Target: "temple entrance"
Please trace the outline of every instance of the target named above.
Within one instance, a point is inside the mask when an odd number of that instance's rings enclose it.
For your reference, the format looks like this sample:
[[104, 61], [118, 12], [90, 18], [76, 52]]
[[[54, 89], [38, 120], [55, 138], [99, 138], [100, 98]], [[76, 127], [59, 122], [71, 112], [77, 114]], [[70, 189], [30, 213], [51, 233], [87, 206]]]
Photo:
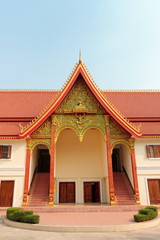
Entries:
[[117, 147], [116, 149], [113, 149], [112, 158], [113, 173], [114, 172], [120, 172], [121, 170], [120, 154], [120, 151]]
[[33, 149], [32, 154], [30, 169], [29, 189], [29, 199], [27, 205], [28, 206], [47, 206], [49, 202], [49, 190], [50, 170], [50, 159], [49, 150], [48, 150], [46, 145], [42, 144], [39, 144]]
[[47, 149], [39, 149], [39, 153], [38, 166], [38, 172], [50, 172], [50, 159], [49, 150]]
[[75, 182], [60, 182], [59, 185], [59, 203], [75, 203]]
[[107, 174], [107, 167], [106, 169], [107, 161], [106, 146], [104, 138], [100, 131], [96, 129], [92, 128], [87, 130], [83, 138], [83, 140], [81, 143], [79, 138], [76, 134], [72, 129], [66, 129], [62, 131], [59, 136], [58, 140], [56, 144], [56, 152], [55, 177], [57, 182], [56, 186], [56, 199], [57, 203], [67, 203], [74, 202], [79, 204], [86, 203], [95, 203], [106, 202], [106, 181], [105, 177]]
[[100, 183], [98, 182], [84, 182], [84, 203], [100, 203]]
[[113, 174], [114, 184], [116, 199], [116, 204], [119, 205], [132, 205], [136, 204], [134, 197], [134, 190], [133, 185], [134, 187], [133, 181], [132, 166], [131, 159], [131, 155], [128, 148], [125, 144], [117, 144], [114, 148], [112, 154], [112, 160]]

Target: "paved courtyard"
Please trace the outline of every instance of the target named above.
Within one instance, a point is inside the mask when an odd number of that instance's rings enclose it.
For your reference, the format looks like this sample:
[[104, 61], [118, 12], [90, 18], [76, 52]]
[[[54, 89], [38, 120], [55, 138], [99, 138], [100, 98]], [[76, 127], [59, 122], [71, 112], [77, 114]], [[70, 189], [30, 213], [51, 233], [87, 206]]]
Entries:
[[123, 239], [132, 240], [159, 240], [160, 238], [160, 224], [159, 226], [154, 228], [150, 228], [146, 230], [135, 231], [129, 232], [121, 232], [95, 233], [60, 233], [48, 232], [36, 231], [26, 230], [9, 227], [3, 224], [1, 220], [0, 221], [0, 240], [52, 240], [112, 240], [116, 239], [119, 240]]

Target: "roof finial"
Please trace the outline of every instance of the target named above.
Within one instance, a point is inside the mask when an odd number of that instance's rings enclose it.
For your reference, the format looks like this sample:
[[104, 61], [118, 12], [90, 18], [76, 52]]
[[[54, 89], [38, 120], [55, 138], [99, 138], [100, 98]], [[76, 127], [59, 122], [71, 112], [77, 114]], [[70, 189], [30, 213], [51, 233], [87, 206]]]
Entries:
[[82, 62], [81, 57], [81, 48], [79, 51], [79, 63], [81, 63]]

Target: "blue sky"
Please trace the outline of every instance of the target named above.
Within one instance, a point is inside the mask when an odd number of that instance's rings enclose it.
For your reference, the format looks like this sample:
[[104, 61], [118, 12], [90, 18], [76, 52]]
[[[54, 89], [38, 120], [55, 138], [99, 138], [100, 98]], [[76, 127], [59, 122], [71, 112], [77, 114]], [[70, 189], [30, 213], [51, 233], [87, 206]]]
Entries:
[[82, 60], [87, 66], [91, 74], [98, 85], [102, 89], [160, 89], [160, 0], [73, 0], [61, 0], [57, 1], [53, 0], [0, 0], [0, 89], [59, 89], [68, 77], [79, 57], [79, 50], [81, 47], [82, 53]]

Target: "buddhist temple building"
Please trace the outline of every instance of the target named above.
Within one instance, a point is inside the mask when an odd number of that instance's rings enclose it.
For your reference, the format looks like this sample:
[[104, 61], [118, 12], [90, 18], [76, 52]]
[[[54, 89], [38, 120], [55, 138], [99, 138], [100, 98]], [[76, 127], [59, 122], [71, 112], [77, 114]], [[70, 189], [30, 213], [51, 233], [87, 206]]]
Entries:
[[160, 98], [160, 91], [124, 91], [102, 91], [96, 85], [80, 58], [64, 86], [59, 91], [51, 90], [0, 90], [0, 97], [0, 206], [53, 206], [57, 204], [87, 204], [132, 205], [160, 204], [160, 110], [159, 106]]

